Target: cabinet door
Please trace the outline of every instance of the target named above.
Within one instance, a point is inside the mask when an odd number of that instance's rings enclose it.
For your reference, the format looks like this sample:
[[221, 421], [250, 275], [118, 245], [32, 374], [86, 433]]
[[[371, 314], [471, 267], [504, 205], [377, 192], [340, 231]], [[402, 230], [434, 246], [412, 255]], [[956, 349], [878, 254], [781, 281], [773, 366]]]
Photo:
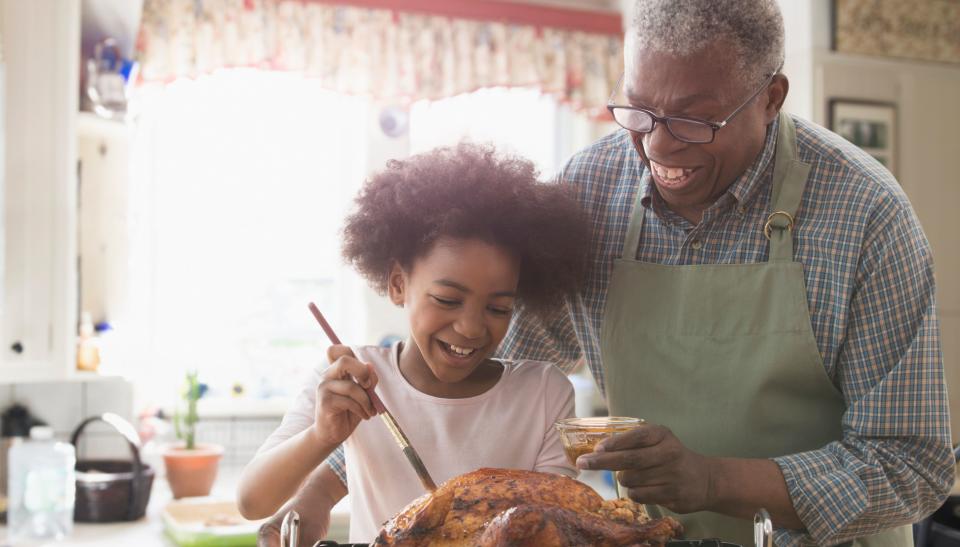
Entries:
[[79, 2], [0, 0], [0, 25], [4, 70], [3, 101], [4, 125], [3, 208], [4, 248], [3, 299], [0, 310], [0, 382], [62, 377], [73, 371], [76, 307], [76, 115], [78, 107]]

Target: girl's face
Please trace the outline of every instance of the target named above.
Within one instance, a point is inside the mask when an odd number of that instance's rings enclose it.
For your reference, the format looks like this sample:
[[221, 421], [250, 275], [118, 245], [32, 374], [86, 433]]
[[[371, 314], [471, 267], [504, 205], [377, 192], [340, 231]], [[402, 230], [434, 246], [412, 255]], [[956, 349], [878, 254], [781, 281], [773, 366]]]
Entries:
[[408, 361], [410, 370], [401, 365], [410, 382], [419, 388], [434, 386], [446, 393], [451, 386], [439, 386], [480, 379], [485, 373], [477, 370], [495, 350], [506, 334], [512, 314], [519, 277], [519, 259], [503, 248], [475, 239], [444, 238], [438, 240], [431, 250], [414, 262], [409, 273], [396, 265], [390, 276], [389, 289], [391, 301], [408, 309], [411, 335], [420, 352], [418, 358]]

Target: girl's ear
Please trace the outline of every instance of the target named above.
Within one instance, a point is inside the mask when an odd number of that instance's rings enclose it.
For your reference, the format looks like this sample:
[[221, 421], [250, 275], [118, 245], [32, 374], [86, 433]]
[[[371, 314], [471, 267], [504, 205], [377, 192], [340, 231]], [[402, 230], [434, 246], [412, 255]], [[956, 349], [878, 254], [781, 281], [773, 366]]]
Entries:
[[395, 262], [392, 267], [388, 275], [388, 294], [391, 301], [399, 307], [403, 307], [405, 300], [405, 282], [404, 273], [399, 264]]

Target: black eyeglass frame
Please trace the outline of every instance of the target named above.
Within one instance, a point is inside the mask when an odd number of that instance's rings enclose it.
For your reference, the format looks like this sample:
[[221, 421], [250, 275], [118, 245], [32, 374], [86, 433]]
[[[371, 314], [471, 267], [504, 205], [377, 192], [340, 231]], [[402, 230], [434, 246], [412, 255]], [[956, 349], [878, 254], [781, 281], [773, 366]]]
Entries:
[[[682, 142], [693, 144], [711, 144], [715, 139], [716, 132], [724, 127], [762, 92], [767, 88], [779, 71], [779, 69], [768, 76], [760, 87], [746, 100], [724, 119], [718, 122], [678, 116], [658, 116], [648, 109], [629, 105], [619, 105], [612, 102], [621, 87], [624, 78], [622, 74], [608, 101], [607, 108], [616, 123], [628, 131], [643, 134], [652, 133], [658, 123], [663, 124], [674, 138]], [[693, 140], [682, 138], [675, 134], [670, 124], [671, 119], [705, 126], [711, 129], [711, 135], [709, 140]], [[640, 131], [625, 126], [618, 121], [615, 109], [637, 111], [652, 117], [653, 123], [648, 131]]]

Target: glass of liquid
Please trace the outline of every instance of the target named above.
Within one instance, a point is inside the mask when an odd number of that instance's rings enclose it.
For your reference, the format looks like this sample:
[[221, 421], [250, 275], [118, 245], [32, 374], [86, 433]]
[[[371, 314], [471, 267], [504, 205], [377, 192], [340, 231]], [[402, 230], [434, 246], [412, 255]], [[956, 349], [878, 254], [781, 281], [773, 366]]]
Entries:
[[[576, 465], [577, 458], [585, 454], [592, 453], [598, 443], [609, 437], [635, 429], [645, 423], [643, 419], [631, 417], [587, 417], [583, 418], [570, 418], [558, 421], [554, 424], [560, 435], [561, 441], [567, 457], [571, 464]], [[619, 482], [614, 472], [614, 482], [617, 498], [622, 498]]]

